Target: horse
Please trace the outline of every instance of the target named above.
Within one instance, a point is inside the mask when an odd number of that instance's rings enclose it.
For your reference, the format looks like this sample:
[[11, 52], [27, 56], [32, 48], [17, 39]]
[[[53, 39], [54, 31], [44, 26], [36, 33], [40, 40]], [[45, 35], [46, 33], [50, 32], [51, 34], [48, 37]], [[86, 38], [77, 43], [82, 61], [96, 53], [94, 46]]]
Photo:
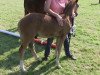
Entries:
[[37, 13], [45, 13], [44, 10], [44, 4], [46, 0], [24, 0], [24, 14], [26, 15], [30, 13], [36, 12]]
[[23, 61], [25, 49], [27, 48], [27, 45], [31, 50], [32, 54], [34, 55], [35, 59], [40, 60], [41, 60], [37, 55], [34, 49], [33, 48], [33, 40], [37, 33], [41, 37], [47, 38], [56, 37], [56, 43], [57, 47], [56, 48], [55, 54], [56, 60], [55, 58], [56, 64], [56, 66], [59, 68], [61, 68], [61, 66], [59, 62], [59, 58], [61, 51], [62, 44], [64, 41], [66, 37], [66, 34], [68, 34], [70, 30], [71, 26], [69, 25], [71, 25], [69, 20], [69, 16], [71, 15], [72, 10], [76, 4], [77, 4], [78, 0], [71, 0], [66, 6], [63, 14], [61, 14], [61, 15], [63, 19], [63, 24], [65, 25], [61, 26], [59, 25], [55, 17], [51, 16], [47, 14], [37, 13], [31, 13], [23, 17], [18, 23], [18, 28], [20, 36], [21, 44], [19, 49], [20, 63], [20, 68], [22, 71], [26, 71], [25, 67], [24, 66], [24, 59]]

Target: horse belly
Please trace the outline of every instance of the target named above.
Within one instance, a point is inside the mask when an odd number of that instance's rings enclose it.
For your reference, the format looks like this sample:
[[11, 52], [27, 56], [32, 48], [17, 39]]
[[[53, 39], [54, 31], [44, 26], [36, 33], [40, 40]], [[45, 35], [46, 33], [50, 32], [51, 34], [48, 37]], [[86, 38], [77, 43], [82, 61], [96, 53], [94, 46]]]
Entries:
[[55, 33], [51, 33], [45, 32], [44, 33], [40, 32], [37, 34], [41, 37], [46, 38], [54, 37], [55, 35]]

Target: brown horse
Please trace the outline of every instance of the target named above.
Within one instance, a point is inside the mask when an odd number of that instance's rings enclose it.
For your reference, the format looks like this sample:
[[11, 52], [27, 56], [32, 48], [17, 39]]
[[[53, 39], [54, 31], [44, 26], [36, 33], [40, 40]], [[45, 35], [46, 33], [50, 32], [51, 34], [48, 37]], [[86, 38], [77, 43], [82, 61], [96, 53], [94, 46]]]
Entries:
[[29, 13], [35, 12], [38, 13], [45, 13], [44, 10], [44, 4], [46, 0], [24, 0], [24, 7], [25, 15]]
[[29, 49], [30, 47], [32, 54], [36, 57], [34, 58], [39, 59], [34, 49], [33, 48], [33, 38], [37, 35], [35, 34], [39, 34], [39, 36], [48, 38], [52, 37], [56, 37], [57, 38], [56, 42], [57, 46], [55, 53], [56, 57], [56, 64], [58, 68], [61, 68], [59, 61], [59, 58], [61, 50], [62, 44], [64, 41], [67, 33], [69, 33], [70, 29], [70, 24], [69, 17], [71, 14], [72, 10], [76, 4], [77, 4], [78, 0], [71, 0], [66, 6], [65, 11], [64, 9], [64, 14], [61, 14], [61, 15], [63, 18], [64, 26], [59, 26], [58, 22], [57, 21], [54, 17], [44, 14], [38, 13], [31, 13], [27, 15], [20, 20], [18, 24], [18, 27], [21, 39], [21, 45], [19, 49], [20, 57], [20, 68], [22, 71], [26, 71], [25, 70], [23, 61], [24, 55], [25, 50], [29, 44]]

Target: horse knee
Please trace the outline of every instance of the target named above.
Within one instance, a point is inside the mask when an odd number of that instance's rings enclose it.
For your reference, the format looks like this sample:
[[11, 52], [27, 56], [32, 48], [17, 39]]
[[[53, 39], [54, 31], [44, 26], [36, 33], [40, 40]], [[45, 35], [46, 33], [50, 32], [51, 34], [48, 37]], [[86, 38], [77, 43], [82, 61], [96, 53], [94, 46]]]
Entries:
[[24, 51], [27, 46], [27, 45], [22, 44], [19, 49], [20, 56], [22, 57], [24, 53]]
[[23, 50], [23, 46], [21, 45], [19, 49], [19, 53], [22, 54]]

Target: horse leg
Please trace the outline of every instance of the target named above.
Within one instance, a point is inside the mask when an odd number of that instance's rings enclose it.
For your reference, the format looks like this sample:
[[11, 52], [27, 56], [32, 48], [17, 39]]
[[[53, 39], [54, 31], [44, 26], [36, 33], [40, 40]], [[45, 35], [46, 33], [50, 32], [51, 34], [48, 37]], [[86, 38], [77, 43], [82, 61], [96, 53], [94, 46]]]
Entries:
[[23, 43], [25, 42], [23, 42], [20, 47], [19, 49], [20, 61], [20, 69], [25, 72], [26, 70], [24, 66], [24, 62], [23, 59], [24, 61], [24, 56], [25, 50], [27, 46], [28, 42]]
[[22, 37], [21, 38], [21, 45], [19, 49], [20, 61], [20, 69], [25, 72], [26, 70], [24, 66], [24, 62], [23, 59], [24, 61], [24, 56], [25, 50], [27, 47], [29, 43], [33, 38], [29, 36], [28, 37], [26, 36]]
[[59, 62], [59, 59], [61, 51], [62, 43], [64, 42], [64, 38], [66, 37], [58, 37], [57, 39], [57, 43], [56, 41], [57, 45], [56, 43], [57, 47], [55, 52], [56, 58], [56, 64], [58, 68], [62, 68]]
[[32, 54], [35, 58], [37, 60], [42, 61], [41, 57], [40, 59], [39, 57], [36, 53], [36, 52], [33, 47], [34, 47], [33, 41], [32, 41], [29, 43], [29, 47]]

